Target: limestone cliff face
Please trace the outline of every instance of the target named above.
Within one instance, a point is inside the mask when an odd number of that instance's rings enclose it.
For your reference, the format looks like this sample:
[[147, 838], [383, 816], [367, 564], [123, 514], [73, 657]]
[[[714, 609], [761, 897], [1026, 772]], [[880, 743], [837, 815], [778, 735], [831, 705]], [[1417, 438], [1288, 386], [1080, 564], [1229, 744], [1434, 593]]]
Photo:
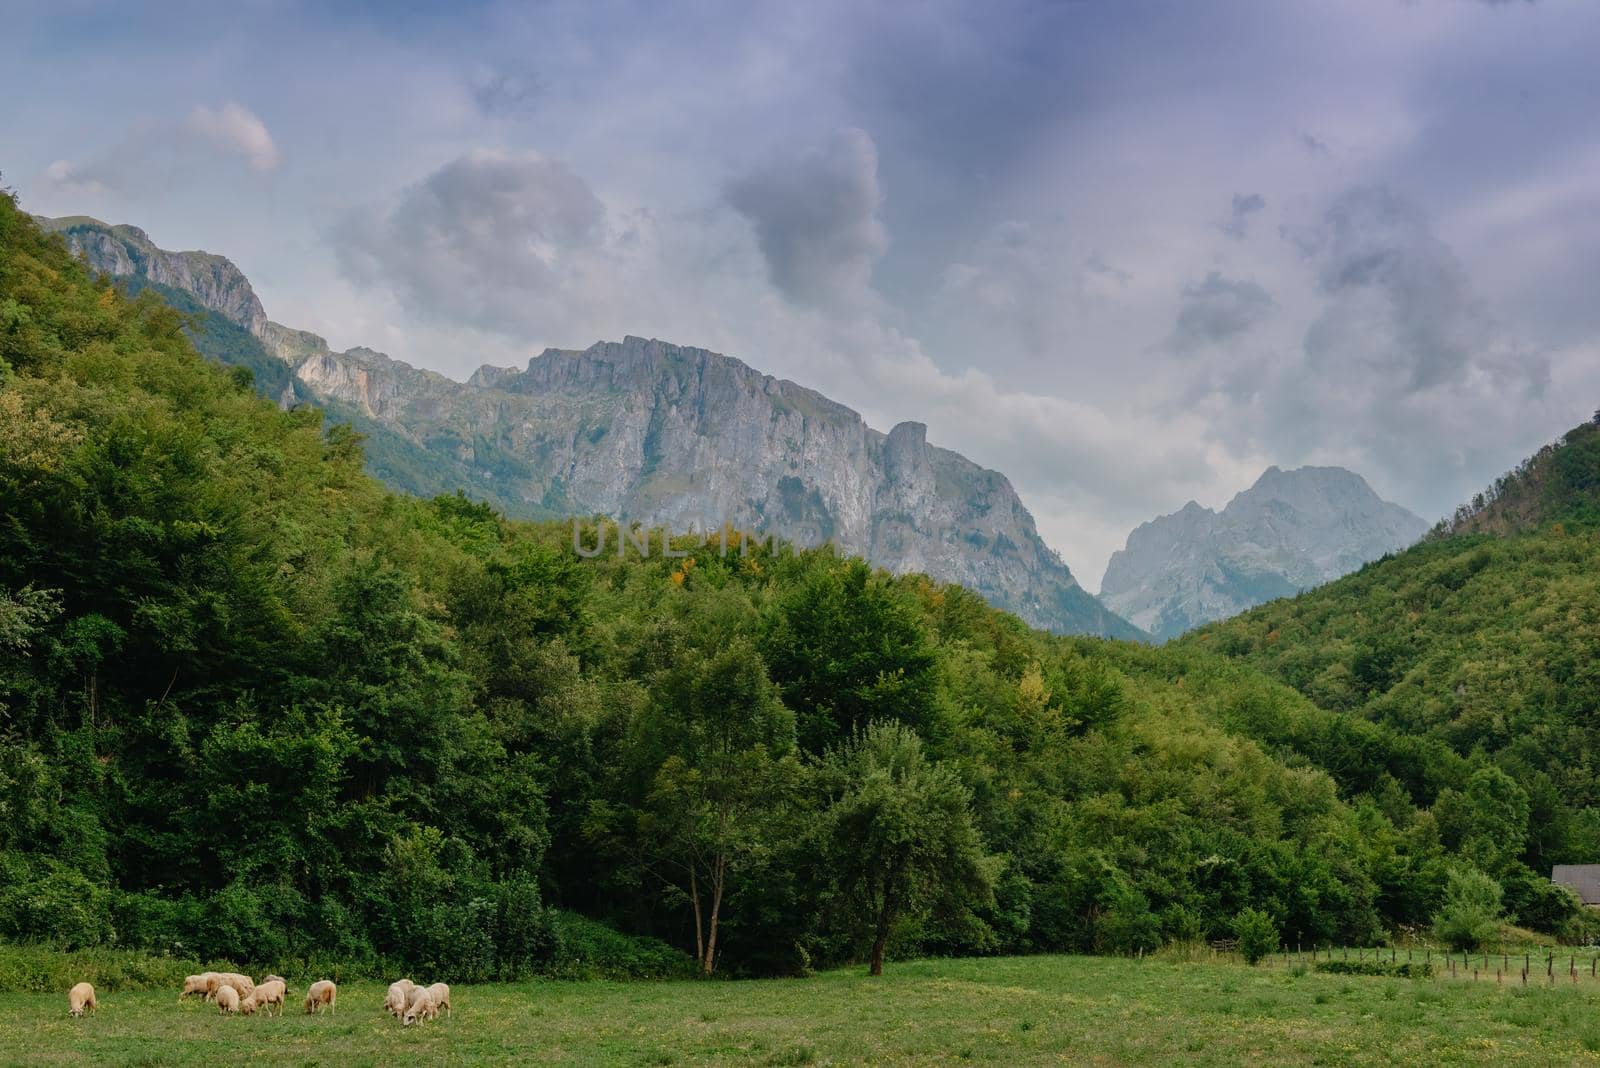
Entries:
[[48, 228], [62, 233], [72, 251], [84, 256], [96, 270], [113, 275], [133, 275], [189, 292], [204, 304], [259, 336], [268, 322], [264, 309], [244, 275], [225, 257], [201, 251], [171, 252], [155, 247], [143, 230], [129, 225], [110, 226], [83, 215], [56, 219], [39, 219]]
[[735, 358], [634, 336], [580, 350], [546, 350], [521, 369], [483, 367], [463, 384], [363, 348], [334, 353], [321, 337], [268, 321], [243, 275], [222, 257], [156, 250], [141, 231], [78, 219], [53, 222], [98, 270], [113, 274], [161, 272], [206, 305], [248, 330], [294, 371], [294, 398], [341, 401], [434, 459], [454, 484], [477, 490], [513, 515], [548, 517], [603, 514], [681, 531], [714, 529], [724, 522], [803, 545], [827, 542], [896, 572], [917, 571], [965, 585], [1037, 626], [1067, 632], [1139, 637], [1139, 633], [1081, 589], [1064, 563], [1040, 538], [1031, 517], [1004, 476], [927, 442], [923, 424], [904, 422], [885, 435], [867, 426], [856, 412], [804, 387], [760, 373]]
[[1159, 639], [1168, 639], [1202, 623], [1231, 616], [1266, 601], [1331, 581], [1378, 557], [1413, 543], [1426, 531], [1427, 523], [1402, 507], [1382, 500], [1359, 475], [1338, 467], [1307, 467], [1287, 472], [1271, 466], [1249, 490], [1238, 494], [1219, 514], [1192, 501], [1179, 511], [1143, 524], [1130, 534], [1125, 548], [1111, 556], [1099, 595], [1105, 603]]

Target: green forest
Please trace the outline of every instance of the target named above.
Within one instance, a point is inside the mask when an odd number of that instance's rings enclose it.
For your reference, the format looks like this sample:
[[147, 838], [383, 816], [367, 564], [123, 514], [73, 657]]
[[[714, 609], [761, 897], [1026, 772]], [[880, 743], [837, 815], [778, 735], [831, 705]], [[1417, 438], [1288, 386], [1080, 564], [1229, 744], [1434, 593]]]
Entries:
[[187, 334], [205, 326], [152, 289], [132, 295], [91, 274], [0, 195], [0, 940], [70, 949], [109, 947], [257, 962], [332, 960], [357, 968], [395, 962], [463, 983], [541, 974], [577, 957], [628, 958], [638, 969], [767, 976], [914, 954], [1141, 953], [1168, 943], [1239, 937], [1254, 946], [1373, 943], [1418, 930], [1470, 946], [1502, 920], [1578, 942], [1597, 932], [1570, 892], [1548, 883], [1549, 863], [1600, 859], [1595, 767], [1600, 554], [1587, 507], [1506, 535], [1446, 533], [1325, 587], [1158, 647], [1037, 633], [969, 592], [832, 554], [683, 537], [644, 556], [612, 526], [586, 518], [577, 533], [594, 558], [574, 552], [574, 523], [512, 521], [461, 494], [422, 499], [389, 490], [366, 473], [362, 434], [308, 407], [285, 412], [259, 395], [250, 371], [201, 358]]

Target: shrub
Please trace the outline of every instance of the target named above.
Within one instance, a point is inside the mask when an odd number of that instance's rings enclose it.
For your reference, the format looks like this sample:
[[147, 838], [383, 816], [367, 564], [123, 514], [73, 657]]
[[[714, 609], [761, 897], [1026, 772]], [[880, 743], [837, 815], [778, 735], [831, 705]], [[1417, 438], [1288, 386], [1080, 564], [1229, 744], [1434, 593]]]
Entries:
[[1332, 960], [1318, 961], [1315, 966], [1317, 972], [1328, 974], [1410, 978], [1430, 978], [1434, 972], [1431, 963], [1419, 961], [1403, 962], [1392, 962], [1374, 959], [1370, 960]]
[[1513, 870], [1501, 879], [1505, 907], [1514, 917], [1518, 925], [1542, 931], [1559, 933], [1565, 924], [1582, 914], [1584, 909], [1576, 893], [1569, 887], [1555, 883], [1518, 864]]
[[1586, 946], [1600, 943], [1600, 915], [1586, 908], [1557, 926], [1556, 933], [1559, 943], [1570, 946]]
[[1278, 949], [1279, 943], [1279, 932], [1271, 917], [1267, 913], [1253, 908], [1245, 908], [1234, 918], [1234, 931], [1239, 943], [1239, 950], [1248, 964], [1254, 965]]
[[1095, 927], [1095, 947], [1100, 952], [1124, 954], [1153, 951], [1161, 945], [1160, 919], [1150, 910], [1147, 897], [1137, 889], [1119, 888], [1108, 895], [1109, 901], [1097, 920]]
[[1448, 876], [1444, 903], [1433, 918], [1434, 935], [1454, 950], [1471, 950], [1479, 948], [1494, 939], [1500, 928], [1502, 891], [1498, 883], [1478, 870], [1469, 868], [1452, 871]]
[[23, 878], [0, 891], [0, 936], [23, 941], [47, 942], [65, 950], [105, 944], [113, 938], [110, 891], [93, 883], [77, 872], [47, 860], [41, 865], [45, 870], [30, 878]]
[[623, 934], [597, 922], [573, 913], [553, 912], [552, 917], [554, 930], [559, 940], [559, 948], [552, 970], [553, 974], [565, 978], [657, 979], [690, 977], [696, 973], [695, 962], [690, 956], [657, 939]]
[[102, 948], [65, 952], [51, 946], [0, 944], [0, 993], [44, 992], [59, 993], [79, 981], [90, 981], [101, 992], [172, 988], [180, 988], [184, 976], [204, 970], [201, 962], [197, 960]]

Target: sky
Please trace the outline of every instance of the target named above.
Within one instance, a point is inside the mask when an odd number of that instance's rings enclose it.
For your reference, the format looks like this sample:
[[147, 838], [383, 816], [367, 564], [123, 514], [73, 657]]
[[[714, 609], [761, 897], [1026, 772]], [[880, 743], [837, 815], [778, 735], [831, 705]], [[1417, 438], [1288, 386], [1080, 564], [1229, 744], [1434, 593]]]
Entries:
[[220, 251], [246, 271], [272, 319], [464, 379], [480, 364], [521, 365], [548, 346], [574, 348], [633, 334], [718, 350], [847, 403], [882, 431], [907, 418], [927, 423], [929, 440], [1007, 474], [1049, 542], [1091, 591], [1132, 527], [1193, 500], [1218, 508], [1271, 465], [1338, 464], [1359, 472], [1384, 496], [1433, 521], [1600, 406], [1600, 11], [1592, 0], [1381, 0], [807, 3], [102, 4], [0, 0], [0, 178], [32, 212], [138, 224], [163, 248]]

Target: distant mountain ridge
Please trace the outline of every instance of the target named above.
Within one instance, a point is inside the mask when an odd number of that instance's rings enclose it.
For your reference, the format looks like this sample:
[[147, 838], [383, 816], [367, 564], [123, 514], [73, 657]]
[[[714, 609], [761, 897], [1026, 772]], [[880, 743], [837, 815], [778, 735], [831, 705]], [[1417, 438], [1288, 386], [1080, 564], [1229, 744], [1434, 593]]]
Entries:
[[1102, 602], [1163, 641], [1203, 623], [1225, 618], [1277, 597], [1288, 596], [1347, 574], [1365, 563], [1413, 543], [1428, 529], [1425, 521], [1400, 506], [1382, 500], [1359, 475], [1339, 467], [1306, 467], [1286, 472], [1273, 465], [1218, 513], [1191, 501], [1182, 510], [1144, 523], [1130, 534], [1125, 548], [1112, 555], [1100, 588]]
[[895, 572], [918, 571], [967, 586], [1032, 624], [1060, 632], [1139, 638], [1144, 635], [1088, 594], [1038, 534], [1033, 519], [1004, 476], [927, 442], [925, 425], [906, 421], [885, 434], [868, 427], [855, 411], [805, 387], [758, 372], [735, 358], [634, 336], [577, 351], [548, 349], [520, 369], [483, 366], [464, 384], [362, 347], [335, 353], [321, 337], [270, 321], [243, 273], [221, 255], [159, 250], [142, 230], [81, 217], [42, 220], [98, 271], [185, 294], [260, 345], [259, 354], [241, 354], [237, 331], [223, 354], [209, 332], [195, 339], [203, 352], [256, 370], [258, 383], [284, 405], [312, 402], [370, 435], [369, 460], [374, 473], [396, 487], [423, 494], [463, 490], [520, 517], [604, 514], [682, 531], [728, 523], [804, 544], [825, 540]]

